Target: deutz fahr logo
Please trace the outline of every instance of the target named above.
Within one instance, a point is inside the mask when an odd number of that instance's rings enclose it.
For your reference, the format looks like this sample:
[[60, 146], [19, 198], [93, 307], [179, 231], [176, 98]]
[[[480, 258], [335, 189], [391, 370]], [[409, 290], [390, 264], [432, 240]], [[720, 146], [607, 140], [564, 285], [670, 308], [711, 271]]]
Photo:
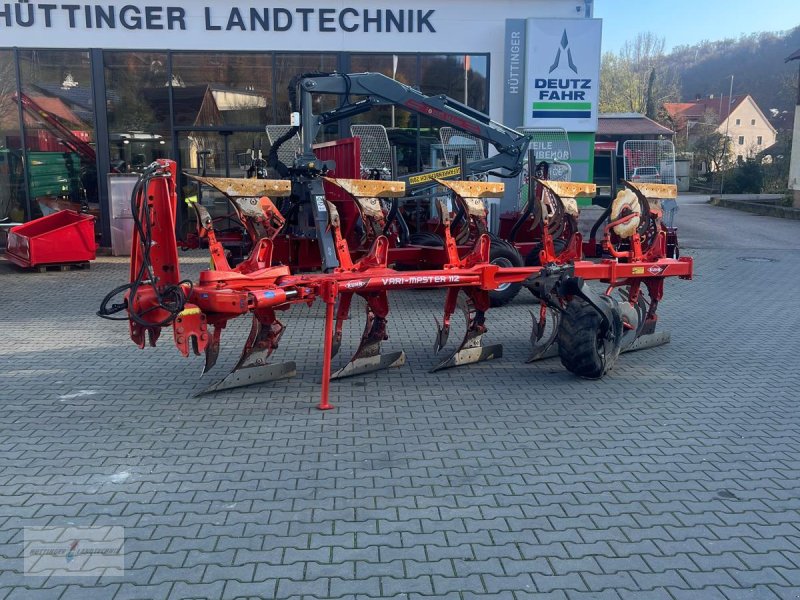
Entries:
[[566, 31], [566, 28], [563, 32], [561, 42], [556, 54], [555, 59], [548, 72], [551, 73], [559, 67], [562, 55], [562, 50], [565, 50], [567, 56], [569, 68], [576, 74], [578, 74], [578, 70], [573, 61], [571, 50], [569, 47], [569, 42]]
[[556, 72], [556, 76], [562, 73], [568, 77], [536, 78], [534, 84], [538, 92], [536, 96], [537, 100], [579, 101], [586, 100], [586, 90], [591, 90], [592, 79], [584, 79], [569, 77], [570, 72], [578, 75], [578, 69], [574, 62], [566, 29], [564, 29], [552, 64], [549, 69], [548, 73]]
[[534, 83], [535, 95], [533, 105], [533, 118], [589, 118], [591, 114], [592, 103], [587, 100], [587, 92], [592, 90], [592, 80], [573, 76], [579, 74], [579, 70], [575, 63], [566, 29], [564, 29], [559, 43], [556, 49], [553, 61], [547, 73], [555, 76], [544, 78], [535, 78]]

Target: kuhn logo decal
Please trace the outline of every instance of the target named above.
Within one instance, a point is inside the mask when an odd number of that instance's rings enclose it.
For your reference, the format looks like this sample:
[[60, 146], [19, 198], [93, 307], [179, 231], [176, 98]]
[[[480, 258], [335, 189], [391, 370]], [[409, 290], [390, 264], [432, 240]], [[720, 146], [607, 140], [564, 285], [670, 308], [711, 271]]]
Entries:
[[360, 280], [350, 281], [344, 284], [343, 287], [347, 289], [360, 289], [364, 287], [369, 283], [369, 279]]
[[663, 266], [657, 266], [655, 265], [648, 268], [648, 272], [654, 275], [660, 275], [667, 268]]

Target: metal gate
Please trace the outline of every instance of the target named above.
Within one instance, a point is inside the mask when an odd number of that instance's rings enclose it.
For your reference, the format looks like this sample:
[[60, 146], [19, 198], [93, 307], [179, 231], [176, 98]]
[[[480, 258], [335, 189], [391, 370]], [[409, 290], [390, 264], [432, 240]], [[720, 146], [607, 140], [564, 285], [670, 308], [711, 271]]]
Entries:
[[624, 171], [624, 179], [634, 182], [676, 184], [675, 151], [673, 143], [668, 140], [628, 140], [623, 143]]
[[485, 158], [484, 147], [480, 139], [473, 135], [461, 131], [452, 127], [446, 126], [440, 128], [439, 133], [444, 155], [444, 159], [446, 166], [452, 166], [458, 163], [461, 151], [465, 151], [465, 159], [468, 163], [481, 160]]
[[[288, 166], [293, 165], [295, 159], [302, 150], [302, 144], [299, 136], [296, 132], [292, 137], [283, 144], [278, 151], [278, 157], [281, 162]], [[270, 145], [273, 145], [277, 139], [286, 134], [293, 127], [289, 125], [266, 125], [266, 131]]]
[[391, 179], [391, 148], [386, 129], [383, 125], [375, 124], [354, 124], [350, 126], [351, 136], [359, 138], [361, 142], [361, 178], [371, 178], [377, 173], [381, 179]]

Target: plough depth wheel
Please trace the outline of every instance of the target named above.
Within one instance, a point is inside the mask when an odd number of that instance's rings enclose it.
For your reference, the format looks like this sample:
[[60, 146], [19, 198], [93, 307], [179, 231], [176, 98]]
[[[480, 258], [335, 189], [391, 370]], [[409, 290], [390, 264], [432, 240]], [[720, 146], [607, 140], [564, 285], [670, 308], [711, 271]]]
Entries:
[[609, 303], [612, 317], [610, 327], [604, 324], [604, 320], [596, 309], [583, 299], [577, 297], [570, 301], [564, 311], [558, 332], [558, 346], [560, 359], [565, 368], [576, 375], [590, 379], [599, 379], [612, 368], [619, 354], [623, 328], [621, 315], [615, 299], [602, 295], [602, 301]]

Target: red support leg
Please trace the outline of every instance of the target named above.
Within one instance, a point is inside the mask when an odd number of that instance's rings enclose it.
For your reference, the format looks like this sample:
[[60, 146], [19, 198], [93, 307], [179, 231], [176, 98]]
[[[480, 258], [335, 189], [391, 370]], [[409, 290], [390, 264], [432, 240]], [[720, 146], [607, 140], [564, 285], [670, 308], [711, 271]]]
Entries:
[[329, 410], [335, 407], [329, 401], [329, 394], [331, 371], [333, 341], [334, 319], [334, 309], [336, 294], [331, 290], [325, 290], [324, 297], [326, 304], [326, 314], [324, 340], [321, 399], [317, 409], [322, 410]]

